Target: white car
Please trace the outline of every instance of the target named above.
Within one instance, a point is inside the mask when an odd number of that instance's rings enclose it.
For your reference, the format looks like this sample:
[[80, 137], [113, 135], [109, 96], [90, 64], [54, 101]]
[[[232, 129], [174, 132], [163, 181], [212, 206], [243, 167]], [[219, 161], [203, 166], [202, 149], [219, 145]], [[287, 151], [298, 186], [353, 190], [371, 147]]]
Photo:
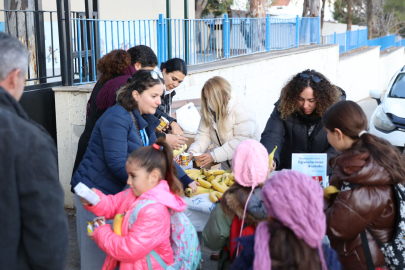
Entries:
[[370, 96], [375, 99], [376, 99], [379, 105], [373, 113], [371, 117], [370, 126], [370, 133], [387, 140], [393, 145], [399, 147], [403, 150], [405, 143], [405, 66], [394, 75], [390, 82], [381, 102], [382, 91], [378, 90], [370, 90]]

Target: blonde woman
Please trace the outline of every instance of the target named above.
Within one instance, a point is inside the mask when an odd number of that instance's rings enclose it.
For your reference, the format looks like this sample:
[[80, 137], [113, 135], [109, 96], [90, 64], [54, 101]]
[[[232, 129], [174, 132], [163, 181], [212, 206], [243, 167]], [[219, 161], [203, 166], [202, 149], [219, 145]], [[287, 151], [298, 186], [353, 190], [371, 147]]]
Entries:
[[210, 153], [205, 153], [199, 157], [199, 162], [202, 167], [212, 162], [216, 162], [221, 163], [221, 167], [226, 170], [231, 168], [232, 164], [232, 158], [236, 147], [243, 141], [247, 139], [259, 140], [260, 136], [259, 127], [257, 123], [253, 112], [241, 99], [231, 93], [231, 86], [228, 81], [221, 77], [215, 76], [207, 81], [204, 85], [201, 94], [202, 105], [201, 112], [202, 116], [198, 131], [194, 142], [190, 147], [190, 161], [195, 153], [204, 153], [212, 142], [215, 147]]

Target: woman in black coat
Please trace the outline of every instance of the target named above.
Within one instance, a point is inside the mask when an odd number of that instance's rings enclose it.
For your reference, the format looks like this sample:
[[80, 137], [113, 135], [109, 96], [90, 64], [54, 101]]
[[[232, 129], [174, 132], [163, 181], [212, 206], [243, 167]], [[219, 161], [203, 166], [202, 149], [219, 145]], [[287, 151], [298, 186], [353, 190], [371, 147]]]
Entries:
[[313, 70], [306, 70], [295, 75], [282, 89], [280, 99], [275, 103], [275, 107], [267, 123], [264, 131], [261, 137], [261, 143], [265, 146], [269, 153], [277, 146], [274, 158], [277, 170], [287, 169], [291, 169], [291, 165], [292, 153], [328, 153], [328, 159], [334, 155], [334, 148], [328, 143], [326, 130], [324, 128], [321, 120], [324, 113], [330, 106], [341, 99], [345, 99], [345, 92], [341, 89], [335, 86], [322, 74]]

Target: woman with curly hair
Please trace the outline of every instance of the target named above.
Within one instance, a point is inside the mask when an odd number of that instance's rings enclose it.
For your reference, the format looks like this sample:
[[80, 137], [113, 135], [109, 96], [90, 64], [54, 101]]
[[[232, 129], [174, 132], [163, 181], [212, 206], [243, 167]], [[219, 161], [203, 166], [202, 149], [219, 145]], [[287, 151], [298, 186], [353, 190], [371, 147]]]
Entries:
[[331, 83], [324, 75], [314, 70], [306, 70], [295, 75], [282, 89], [280, 99], [275, 103], [275, 107], [261, 137], [261, 142], [266, 148], [269, 153], [277, 146], [277, 149], [274, 156], [274, 160], [277, 170], [290, 169], [292, 153], [327, 153], [330, 159], [334, 149], [327, 141], [327, 135], [322, 123], [322, 117], [325, 111], [332, 105], [346, 96], [344, 91]]

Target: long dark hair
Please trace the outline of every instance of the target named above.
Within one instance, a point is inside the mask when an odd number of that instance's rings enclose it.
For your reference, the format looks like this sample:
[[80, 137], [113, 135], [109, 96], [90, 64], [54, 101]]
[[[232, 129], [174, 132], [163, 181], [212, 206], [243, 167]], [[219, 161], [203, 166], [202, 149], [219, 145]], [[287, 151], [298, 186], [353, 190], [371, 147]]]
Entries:
[[[365, 133], [359, 137], [360, 132], [367, 129], [367, 117], [359, 105], [352, 101], [340, 101], [328, 109], [323, 116], [323, 126], [333, 132], [337, 128], [345, 135], [356, 141], [348, 151], [364, 153], [369, 152], [375, 161], [389, 173], [394, 184], [405, 182], [405, 158], [396, 147], [392, 146], [389, 142], [383, 139], [369, 133]], [[331, 159], [329, 164], [333, 165], [335, 159]]]
[[154, 143], [162, 147], [162, 150], [155, 149], [153, 146], [140, 147], [135, 150], [128, 156], [127, 160], [135, 163], [142, 168], [144, 168], [149, 174], [152, 170], [157, 169], [159, 170], [163, 179], [167, 181], [169, 185], [171, 192], [179, 196], [183, 196], [183, 188], [182, 183], [178, 180], [177, 175], [177, 171], [173, 159], [173, 150], [165, 140], [166, 139], [161, 138]]
[[180, 72], [186, 76], [187, 74], [187, 65], [185, 61], [179, 58], [173, 58], [169, 60], [161, 63], [160, 70], [163, 71], [163, 69], [166, 69], [166, 73], [170, 73], [175, 71], [179, 71]]
[[131, 63], [131, 55], [124, 50], [118, 49], [120, 50], [114, 50], [110, 52], [105, 55], [98, 61], [96, 66], [100, 73], [102, 73], [101, 78], [100, 76], [99, 81], [106, 81], [117, 75], [121, 74]]
[[132, 91], [137, 91], [140, 95], [146, 90], [158, 84], [164, 84], [164, 81], [158, 76], [156, 80], [152, 78], [150, 74], [155, 71], [143, 70], [139, 70], [127, 81], [130, 81], [117, 92], [117, 102], [121, 104], [127, 111], [132, 111], [137, 108], [137, 104], [132, 95]]
[[[314, 70], [310, 70], [308, 69], [293, 76], [293, 78], [288, 81], [281, 91], [280, 98], [280, 102], [278, 109], [281, 114], [281, 118], [285, 120], [288, 116], [301, 111], [298, 104], [299, 95], [305, 88], [310, 87], [313, 89], [315, 98], [317, 103], [314, 113], [316, 116], [321, 117], [330, 106], [338, 101], [341, 93], [337, 87], [332, 84], [324, 75]], [[323, 80], [317, 83], [311, 78], [313, 77], [304, 78], [301, 74], [316, 76]]]
[[271, 236], [269, 244], [271, 253], [270, 253], [272, 268], [280, 270], [292, 270], [290, 269], [298, 270], [317, 269], [321, 269], [321, 263], [317, 249], [312, 248], [303, 240], [298, 238], [292, 230], [287, 227], [283, 226], [277, 221], [268, 224]]

